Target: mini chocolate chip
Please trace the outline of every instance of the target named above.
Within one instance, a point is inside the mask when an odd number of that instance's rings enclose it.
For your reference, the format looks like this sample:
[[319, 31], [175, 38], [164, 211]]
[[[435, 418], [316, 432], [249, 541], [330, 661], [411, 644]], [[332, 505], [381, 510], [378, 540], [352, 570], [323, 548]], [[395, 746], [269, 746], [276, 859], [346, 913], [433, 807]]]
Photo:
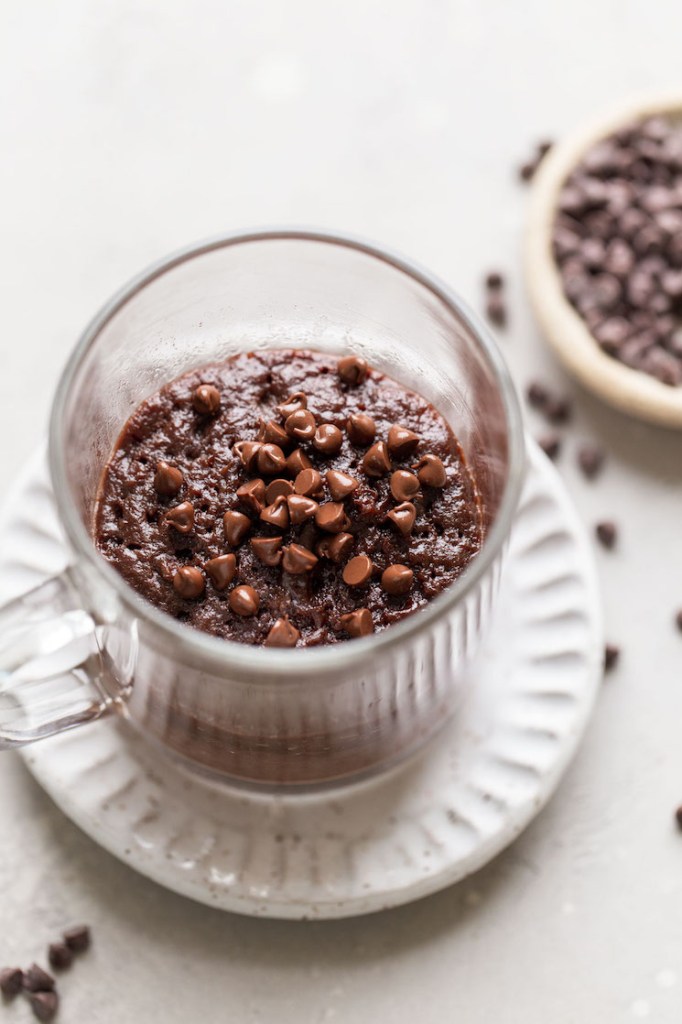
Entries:
[[374, 627], [371, 612], [366, 608], [362, 608], [343, 615], [339, 619], [341, 628], [351, 637], [355, 638], [369, 635], [374, 632]]
[[317, 526], [324, 531], [331, 533], [339, 533], [346, 530], [350, 523], [349, 519], [345, 512], [343, 504], [339, 502], [328, 502], [319, 506], [315, 514], [315, 521]]
[[223, 516], [224, 533], [226, 541], [230, 547], [236, 547], [242, 542], [251, 527], [251, 521], [246, 515], [237, 511], [229, 510]]
[[331, 470], [326, 473], [326, 480], [329, 491], [334, 501], [341, 501], [358, 488], [359, 484], [355, 478], [341, 471]]
[[404, 565], [398, 564], [393, 564], [386, 568], [382, 574], [381, 579], [381, 586], [390, 596], [401, 596], [407, 593], [412, 587], [414, 575], [413, 570]]
[[330, 536], [323, 537], [316, 546], [316, 553], [321, 557], [326, 558], [334, 563], [340, 563], [348, 558], [354, 545], [354, 538], [350, 533], [343, 532]]
[[617, 540], [617, 529], [616, 524], [612, 521], [602, 521], [596, 525], [595, 530], [596, 536], [603, 547], [609, 550], [613, 549]]
[[0, 991], [6, 999], [12, 999], [23, 989], [23, 972], [20, 968], [14, 967], [8, 967], [0, 970]]
[[676, 808], [675, 813], [675, 820], [677, 825], [680, 830], [682, 830], [682, 804]]
[[286, 464], [286, 468], [289, 474], [294, 477], [303, 470], [312, 467], [312, 463], [308, 456], [298, 447], [287, 457]]
[[294, 489], [297, 494], [307, 496], [316, 495], [322, 493], [322, 478], [320, 473], [316, 470], [312, 468], [307, 468], [300, 471], [296, 476], [294, 483]]
[[289, 416], [298, 411], [307, 408], [307, 396], [302, 392], [295, 392], [276, 407], [277, 411], [282, 419], [286, 420]]
[[236, 572], [236, 558], [234, 554], [230, 553], [215, 557], [206, 562], [204, 566], [205, 571], [211, 580], [216, 590], [220, 591], [225, 589], [232, 581]]
[[308, 549], [298, 544], [292, 544], [284, 548], [282, 563], [283, 569], [289, 573], [295, 575], [299, 575], [312, 571], [318, 561], [316, 555]]
[[486, 289], [491, 290], [500, 290], [504, 285], [504, 279], [502, 274], [497, 271], [490, 271], [485, 276], [484, 280]]
[[358, 555], [348, 561], [343, 570], [342, 576], [343, 580], [348, 586], [355, 587], [361, 587], [366, 585], [371, 578], [373, 570], [373, 564], [370, 558], [366, 555]]
[[397, 470], [391, 474], [390, 481], [390, 491], [395, 500], [399, 502], [404, 502], [416, 496], [420, 490], [420, 482], [417, 476], [409, 471], [405, 470]]
[[544, 411], [546, 417], [551, 423], [558, 424], [565, 423], [570, 420], [572, 413], [572, 405], [569, 399], [562, 397], [552, 397], [545, 406]]
[[221, 401], [221, 396], [219, 391], [215, 386], [208, 384], [202, 384], [197, 387], [193, 393], [192, 402], [194, 408], [196, 412], [202, 415], [213, 415], [218, 411]]
[[417, 471], [417, 476], [422, 485], [437, 488], [443, 488], [447, 482], [447, 475], [442, 460], [433, 454], [425, 454], [413, 468]]
[[561, 448], [561, 438], [556, 434], [549, 434], [541, 437], [537, 442], [539, 446], [552, 462], [559, 456]]
[[682, 608], [676, 614], [675, 618], [675, 622], [677, 627], [680, 632], [682, 632]]
[[283, 541], [281, 537], [268, 538], [264, 537], [260, 537], [251, 539], [250, 544], [254, 554], [262, 564], [271, 567], [277, 566], [281, 560], [282, 554], [281, 550]]
[[267, 504], [272, 504], [278, 497], [282, 496], [286, 497], [292, 494], [294, 490], [293, 483], [289, 480], [282, 478], [277, 478], [269, 483], [265, 492], [265, 497]]
[[252, 512], [258, 514], [263, 509], [266, 499], [266, 490], [264, 480], [257, 478], [242, 485], [236, 490], [236, 495], [241, 504], [248, 508]]
[[259, 452], [263, 446], [262, 442], [256, 441], [239, 441], [233, 445], [233, 451], [240, 460], [247, 472], [251, 472], [256, 468]]
[[261, 520], [281, 530], [285, 530], [289, 524], [289, 514], [285, 496], [280, 496], [270, 505], [263, 509], [260, 515]]
[[159, 495], [166, 497], [174, 497], [180, 490], [183, 484], [184, 480], [182, 472], [176, 467], [172, 466], [167, 462], [162, 460], [157, 463], [157, 468], [153, 482], [154, 488]]
[[533, 160], [534, 161], [528, 161], [519, 166], [518, 174], [521, 181], [526, 182], [531, 181], [537, 169], [538, 165], [537, 161]]
[[295, 647], [301, 635], [299, 630], [294, 627], [286, 616], [276, 620], [270, 629], [263, 645], [268, 647], [291, 648]]
[[257, 440], [266, 443], [274, 444], [285, 448], [289, 443], [289, 438], [285, 430], [273, 420], [266, 421], [261, 419], [257, 436]]
[[25, 991], [34, 992], [45, 992], [54, 990], [56, 982], [54, 978], [36, 963], [32, 963], [28, 970], [24, 972], [23, 985]]
[[526, 393], [527, 400], [530, 406], [539, 410], [543, 410], [549, 401], [551, 396], [549, 390], [540, 382], [535, 381], [530, 383], [527, 388]]
[[407, 428], [397, 425], [392, 425], [389, 430], [387, 444], [388, 450], [390, 455], [396, 458], [404, 458], [412, 454], [416, 449], [419, 443], [420, 439], [419, 435]]
[[333, 424], [326, 423], [319, 426], [316, 431], [313, 440], [314, 445], [322, 454], [329, 455], [337, 454], [342, 447], [343, 437], [341, 430]]
[[314, 415], [308, 409], [301, 409], [288, 416], [285, 422], [285, 430], [290, 437], [299, 440], [309, 441], [314, 437], [316, 430], [316, 423]]
[[355, 386], [364, 382], [368, 373], [368, 365], [366, 361], [360, 357], [352, 355], [340, 358], [337, 364], [337, 371], [339, 376], [343, 382], [351, 386]]
[[56, 1014], [59, 1006], [59, 998], [56, 991], [43, 991], [30, 993], [29, 1000], [33, 1014], [39, 1021], [44, 1022], [52, 1020]]
[[49, 944], [48, 951], [48, 960], [52, 968], [59, 970], [67, 969], [73, 964], [74, 952], [63, 942]]
[[250, 617], [256, 614], [259, 608], [259, 597], [255, 589], [248, 585], [240, 585], [231, 591], [228, 599], [230, 608], [234, 613], [242, 617]]
[[386, 474], [391, 468], [391, 464], [386, 444], [382, 440], [372, 445], [368, 450], [362, 460], [362, 468], [366, 475], [377, 478]]
[[376, 435], [376, 426], [374, 420], [366, 414], [358, 413], [348, 417], [346, 424], [346, 428], [349, 438], [353, 444], [361, 446], [368, 446], [373, 442]]
[[168, 510], [165, 516], [165, 521], [177, 531], [182, 534], [186, 534], [190, 533], [194, 525], [194, 510], [192, 504], [188, 501], [186, 501]]
[[599, 474], [602, 469], [605, 457], [603, 449], [594, 444], [588, 443], [583, 443], [578, 451], [578, 464], [584, 476], [588, 479], [593, 479]]
[[319, 507], [317, 502], [311, 498], [303, 495], [291, 494], [287, 498], [287, 503], [291, 525], [298, 525], [315, 516]]
[[173, 577], [173, 587], [180, 597], [187, 599], [195, 599], [203, 594], [205, 587], [204, 577], [198, 568], [191, 566], [182, 566], [175, 573]]
[[616, 665], [620, 656], [620, 648], [614, 644], [606, 643], [604, 651], [604, 668], [607, 672], [613, 669]]
[[416, 517], [416, 510], [414, 505], [410, 502], [403, 502], [391, 510], [387, 515], [387, 519], [391, 521], [403, 536], [409, 535], [413, 529]]
[[257, 462], [258, 470], [264, 475], [273, 476], [282, 472], [286, 466], [286, 458], [281, 448], [277, 445], [268, 443], [262, 445], [257, 455]]
[[497, 291], [493, 291], [488, 294], [485, 306], [485, 312], [489, 321], [497, 326], [502, 327], [506, 326], [508, 318], [507, 306], [502, 293]]
[[86, 951], [90, 947], [91, 941], [91, 931], [88, 925], [81, 925], [73, 926], [62, 933], [62, 937], [67, 946], [74, 952], [79, 954]]

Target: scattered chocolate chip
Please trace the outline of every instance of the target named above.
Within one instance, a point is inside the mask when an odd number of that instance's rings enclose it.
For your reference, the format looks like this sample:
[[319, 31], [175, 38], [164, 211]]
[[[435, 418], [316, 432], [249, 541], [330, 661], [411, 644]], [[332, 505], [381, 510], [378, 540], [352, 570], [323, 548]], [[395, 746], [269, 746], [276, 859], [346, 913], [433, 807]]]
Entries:
[[44, 1022], [52, 1020], [56, 1014], [59, 1006], [59, 998], [56, 991], [42, 991], [30, 993], [29, 1000], [33, 1014], [39, 1021]]
[[12, 999], [22, 990], [24, 977], [23, 972], [20, 968], [14, 967], [8, 967], [0, 970], [0, 991], [5, 999]]
[[372, 445], [368, 450], [362, 460], [362, 468], [367, 476], [378, 478], [391, 470], [391, 464], [386, 444], [382, 440]]
[[499, 327], [503, 327], [507, 325], [508, 315], [507, 306], [502, 292], [496, 291], [491, 291], [487, 297], [485, 305], [485, 312], [489, 321]]
[[294, 648], [300, 638], [300, 631], [293, 626], [286, 616], [276, 620], [269, 632], [263, 645], [269, 647], [288, 648]]
[[334, 501], [341, 501], [358, 488], [359, 484], [355, 478], [341, 471], [332, 470], [327, 472], [326, 476], [326, 480], [329, 491]]
[[173, 587], [180, 597], [187, 599], [195, 599], [203, 594], [205, 587], [204, 577], [198, 568], [191, 566], [182, 566], [175, 573], [173, 579]]
[[240, 585], [231, 591], [228, 599], [230, 608], [234, 613], [242, 617], [250, 617], [256, 614], [259, 608], [259, 597], [254, 588], [248, 585]]
[[307, 396], [302, 392], [295, 392], [289, 396], [286, 400], [277, 406], [277, 411], [281, 417], [285, 420], [294, 413], [300, 410], [307, 408]]
[[679, 631], [682, 632], [682, 608], [676, 614], [675, 619], [676, 625]]
[[347, 419], [346, 426], [346, 430], [349, 438], [353, 444], [361, 446], [368, 446], [373, 442], [376, 435], [376, 426], [374, 420], [367, 415], [360, 413], [353, 414]]
[[284, 429], [273, 420], [266, 421], [261, 419], [259, 430], [257, 436], [257, 440], [264, 443], [274, 444], [282, 448], [286, 447], [289, 443], [289, 437]]
[[544, 410], [551, 397], [550, 391], [540, 382], [535, 381], [530, 383], [526, 390], [526, 394], [527, 400], [530, 406], [540, 411]]
[[239, 441], [233, 445], [233, 451], [240, 460], [247, 472], [253, 472], [256, 467], [259, 452], [263, 446], [262, 442], [256, 441]]
[[187, 534], [192, 531], [194, 524], [194, 510], [192, 504], [188, 501], [186, 501], [168, 510], [165, 516], [166, 522], [181, 534]]
[[381, 579], [381, 585], [385, 592], [392, 596], [401, 596], [407, 593], [412, 587], [414, 575], [413, 570], [404, 565], [398, 564], [393, 564], [386, 568], [382, 574]]
[[417, 476], [413, 473], [407, 470], [397, 470], [391, 474], [390, 481], [390, 491], [395, 500], [401, 503], [415, 497], [420, 491], [420, 482]]
[[28, 970], [24, 972], [23, 981], [24, 990], [30, 992], [45, 992], [54, 990], [56, 982], [52, 976], [36, 963], [32, 963]]
[[321, 558], [326, 558], [336, 564], [346, 560], [349, 556], [354, 546], [354, 538], [350, 533], [342, 532], [331, 536], [323, 537], [316, 546], [316, 552]]
[[614, 548], [617, 540], [617, 528], [614, 522], [610, 521], [602, 521], [596, 525], [595, 530], [597, 538], [604, 548], [610, 550]]
[[553, 461], [559, 456], [561, 448], [561, 438], [556, 434], [548, 434], [539, 438], [537, 442], [539, 446], [548, 457]]
[[359, 357], [350, 355], [340, 359], [337, 364], [337, 369], [340, 379], [350, 386], [355, 386], [364, 382], [368, 373], [368, 365], [366, 361]]
[[365, 555], [358, 555], [348, 561], [343, 570], [342, 576], [343, 580], [348, 586], [355, 587], [361, 587], [366, 585], [371, 578], [373, 571], [373, 564], [370, 558]]
[[283, 478], [277, 478], [268, 484], [265, 493], [265, 502], [271, 505], [279, 496], [287, 497], [294, 492], [294, 486], [291, 481]]
[[221, 401], [220, 393], [215, 386], [207, 384], [202, 384], [197, 387], [193, 393], [192, 402], [194, 408], [196, 412], [202, 415], [214, 415], [219, 409]]
[[241, 485], [236, 491], [236, 495], [241, 504], [252, 512], [258, 514], [263, 509], [266, 499], [266, 489], [264, 481], [258, 478]]
[[366, 608], [362, 608], [340, 616], [340, 622], [341, 628], [350, 636], [354, 638], [370, 635], [374, 631], [374, 627], [371, 612]]
[[487, 290], [493, 291], [502, 289], [504, 285], [504, 279], [502, 274], [497, 271], [490, 271], [485, 276], [485, 286]]
[[432, 454], [425, 454], [413, 468], [417, 471], [418, 479], [422, 485], [437, 488], [444, 488], [447, 482], [447, 476], [442, 460], [438, 457]]
[[308, 456], [298, 447], [287, 457], [286, 464], [287, 472], [294, 477], [303, 470], [312, 467], [312, 463]]
[[387, 515], [387, 519], [391, 521], [398, 530], [404, 536], [409, 535], [413, 529], [416, 517], [416, 510], [414, 505], [410, 502], [404, 502], [394, 507]]
[[682, 805], [679, 805], [675, 812], [675, 818], [677, 826], [682, 830]]
[[153, 482], [154, 488], [158, 494], [164, 497], [174, 497], [180, 490], [183, 484], [184, 480], [182, 472], [176, 467], [172, 466], [167, 462], [162, 460], [157, 463], [157, 468]]
[[604, 668], [607, 672], [613, 669], [616, 665], [620, 656], [620, 648], [612, 644], [606, 643], [604, 651]]
[[294, 483], [294, 489], [297, 494], [307, 496], [320, 495], [323, 489], [321, 474], [316, 470], [312, 468], [307, 468], [300, 471], [296, 476]]
[[282, 555], [281, 549], [283, 541], [281, 537], [268, 538], [263, 537], [259, 538], [252, 538], [250, 542], [251, 547], [254, 554], [262, 564], [270, 567], [274, 567], [280, 563]]
[[251, 527], [251, 520], [244, 514], [237, 511], [229, 510], [223, 516], [224, 533], [227, 544], [231, 547], [236, 547], [242, 542], [249, 531]]
[[236, 558], [234, 554], [230, 553], [215, 557], [206, 562], [204, 566], [205, 571], [211, 580], [216, 590], [220, 591], [225, 589], [232, 581], [236, 573]]
[[331, 533], [339, 533], [346, 530], [350, 523], [342, 502], [327, 502], [319, 506], [315, 514], [315, 521], [317, 526], [324, 531]]
[[519, 177], [523, 182], [527, 182], [531, 181], [537, 168], [537, 165], [535, 161], [528, 161], [519, 166]]
[[299, 544], [292, 544], [284, 548], [282, 563], [283, 569], [291, 574], [298, 575], [312, 571], [319, 560], [313, 552]]
[[57, 942], [49, 945], [48, 950], [48, 960], [51, 967], [58, 970], [68, 969], [73, 964], [74, 952], [63, 942]]
[[282, 450], [278, 445], [272, 444], [263, 444], [260, 448], [257, 454], [257, 466], [260, 473], [270, 476], [274, 476], [284, 471], [286, 466], [286, 458]]
[[583, 443], [578, 450], [578, 464], [584, 476], [588, 479], [595, 479], [602, 469], [605, 457], [603, 449], [594, 444], [588, 443]]
[[316, 423], [314, 415], [308, 409], [301, 409], [288, 416], [285, 422], [285, 428], [286, 432], [290, 437], [300, 441], [309, 441], [315, 436], [316, 430]]
[[317, 502], [311, 498], [303, 495], [291, 494], [287, 497], [287, 503], [291, 525], [299, 525], [311, 518], [315, 517], [319, 507]]
[[320, 425], [317, 429], [313, 438], [313, 444], [318, 451], [325, 455], [333, 455], [338, 453], [342, 446], [343, 442], [343, 436], [341, 430], [333, 424], [326, 423]]
[[572, 404], [569, 399], [562, 397], [553, 397], [549, 399], [544, 408], [544, 413], [548, 421], [554, 424], [563, 424], [570, 420], [572, 413]]
[[289, 516], [286, 497], [280, 496], [270, 505], [263, 509], [260, 515], [261, 520], [278, 529], [285, 530], [289, 524]]
[[388, 450], [390, 455], [395, 458], [405, 458], [414, 453], [419, 443], [420, 439], [419, 435], [407, 428], [397, 425], [392, 425], [389, 429], [387, 443]]

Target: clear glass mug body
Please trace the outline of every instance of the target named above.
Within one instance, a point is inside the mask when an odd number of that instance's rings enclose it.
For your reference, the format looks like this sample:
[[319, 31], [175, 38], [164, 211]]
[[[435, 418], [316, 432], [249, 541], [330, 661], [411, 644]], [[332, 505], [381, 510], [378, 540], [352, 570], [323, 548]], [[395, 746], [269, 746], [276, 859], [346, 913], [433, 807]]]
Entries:
[[[403, 260], [356, 240], [304, 231], [266, 231], [217, 239], [166, 259], [126, 287], [90, 324], [65, 370], [54, 403], [50, 427], [49, 464], [59, 516], [74, 557], [64, 585], [66, 605], [84, 607], [96, 628], [95, 674], [99, 697], [89, 708], [50, 717], [40, 729], [14, 730], [19, 743], [115, 710], [149, 738], [203, 770], [234, 780], [271, 785], [311, 785], [383, 768], [412, 752], [438, 729], [461, 695], [463, 672], [489, 619], [522, 479], [523, 445], [519, 411], [507, 371], [487, 333], [444, 286]], [[145, 397], [187, 369], [227, 358], [234, 352], [275, 347], [306, 347], [338, 353], [354, 352], [432, 401], [452, 425], [476, 479], [485, 520], [482, 550], [456, 584], [418, 613], [371, 637], [313, 649], [279, 650], [254, 648], [211, 637], [173, 620], [140, 598], [93, 548], [91, 531], [100, 473], [128, 416]]]

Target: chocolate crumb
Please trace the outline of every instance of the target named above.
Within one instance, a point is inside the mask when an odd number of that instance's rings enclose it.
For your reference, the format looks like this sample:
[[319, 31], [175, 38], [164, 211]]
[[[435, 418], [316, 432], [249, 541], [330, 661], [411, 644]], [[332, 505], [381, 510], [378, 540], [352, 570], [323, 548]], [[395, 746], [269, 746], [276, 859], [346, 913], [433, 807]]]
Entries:
[[617, 540], [617, 529], [616, 524], [612, 521], [602, 521], [597, 524], [595, 528], [596, 537], [604, 548], [610, 550], [614, 548]]
[[614, 668], [618, 662], [620, 657], [620, 648], [614, 644], [606, 643], [604, 651], [604, 669], [607, 673]]

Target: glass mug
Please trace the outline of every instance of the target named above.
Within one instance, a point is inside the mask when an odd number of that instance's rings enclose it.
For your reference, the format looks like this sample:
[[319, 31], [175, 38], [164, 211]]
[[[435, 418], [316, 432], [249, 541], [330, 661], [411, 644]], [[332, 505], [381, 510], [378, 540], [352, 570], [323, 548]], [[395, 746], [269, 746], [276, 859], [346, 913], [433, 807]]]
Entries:
[[[5, 607], [0, 614], [0, 747], [14, 747], [116, 713], [147, 738], [199, 769], [226, 779], [277, 786], [319, 784], [385, 768], [414, 751], [436, 732], [455, 706], [463, 688], [463, 671], [489, 618], [523, 478], [524, 454], [520, 412], [508, 372], [489, 334], [447, 287], [403, 259], [353, 238], [299, 230], [268, 230], [226, 236], [185, 250], [156, 264], [119, 292], [87, 327], [61, 377], [51, 413], [48, 459], [57, 513], [71, 555], [67, 571]], [[223, 359], [238, 351], [291, 346], [358, 355], [430, 400], [452, 425], [472, 469], [482, 503], [484, 539], [480, 552], [453, 586], [416, 613], [374, 635], [329, 646], [289, 650], [257, 648], [217, 638], [180, 623], [142, 599], [95, 549], [90, 534], [100, 475], [126, 419], [143, 399], [188, 369]]]

